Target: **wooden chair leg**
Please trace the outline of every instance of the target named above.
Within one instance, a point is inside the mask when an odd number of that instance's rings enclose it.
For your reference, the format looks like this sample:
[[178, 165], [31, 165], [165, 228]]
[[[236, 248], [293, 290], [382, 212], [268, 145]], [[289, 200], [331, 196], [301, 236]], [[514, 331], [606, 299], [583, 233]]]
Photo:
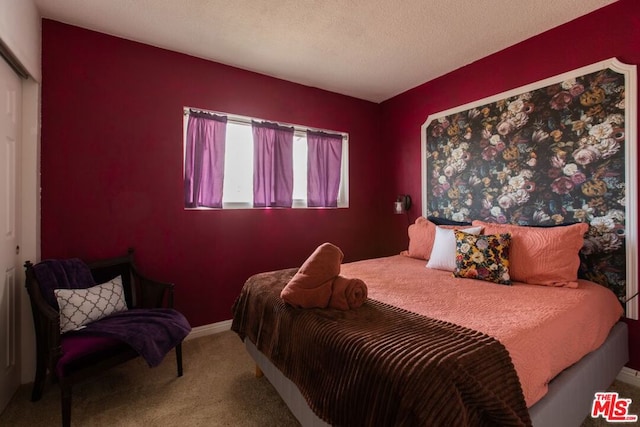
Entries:
[[71, 410], [72, 394], [71, 385], [64, 384], [61, 380], [61, 401], [62, 423], [62, 427], [71, 427]]
[[38, 352], [36, 363], [36, 370], [34, 382], [32, 391], [31, 400], [33, 402], [40, 400], [42, 396], [46, 379], [46, 375], [47, 369], [46, 362], [42, 356]]
[[184, 376], [183, 375], [182, 352], [182, 347], [181, 343], [175, 347], [176, 355], [177, 367], [178, 377]]

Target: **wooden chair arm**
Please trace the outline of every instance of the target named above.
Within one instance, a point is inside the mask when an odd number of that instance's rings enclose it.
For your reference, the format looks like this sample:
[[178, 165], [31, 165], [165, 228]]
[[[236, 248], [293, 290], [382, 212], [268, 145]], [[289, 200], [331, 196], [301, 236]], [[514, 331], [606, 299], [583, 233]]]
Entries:
[[37, 340], [38, 353], [44, 352], [48, 355], [46, 363], [52, 369], [55, 365], [61, 354], [60, 339], [60, 317], [59, 312], [48, 304], [44, 299], [38, 290], [34, 288], [38, 286], [33, 276], [32, 265], [28, 260], [25, 264], [27, 271], [26, 287], [30, 297], [31, 307], [33, 314], [34, 323]]
[[59, 316], [59, 312], [57, 311], [42, 299], [37, 297], [33, 302], [34, 307], [38, 312], [39, 314], [47, 324], [51, 324], [57, 326], [59, 331], [59, 324], [60, 320]]
[[141, 274], [135, 265], [132, 265], [132, 271], [134, 278], [140, 289], [140, 299], [137, 303], [136, 306], [140, 308], [161, 308], [159, 307], [173, 308], [174, 304], [174, 283], [163, 282], [150, 278]]
[[39, 306], [38, 309], [40, 314], [41, 330], [46, 334], [45, 341], [50, 352], [49, 353], [55, 362], [60, 356], [61, 349], [60, 346], [60, 317], [58, 312], [46, 303]]

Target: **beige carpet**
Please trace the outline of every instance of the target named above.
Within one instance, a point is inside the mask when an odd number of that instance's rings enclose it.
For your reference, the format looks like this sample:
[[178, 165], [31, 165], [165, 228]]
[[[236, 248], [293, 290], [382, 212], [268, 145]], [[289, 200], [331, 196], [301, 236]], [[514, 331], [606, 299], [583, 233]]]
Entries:
[[[255, 379], [253, 361], [247, 354], [237, 335], [230, 331], [185, 342], [183, 347], [185, 375], [180, 378], [176, 377], [175, 357], [173, 351], [159, 367], [150, 369], [140, 357], [106, 373], [99, 378], [76, 386], [73, 393], [72, 414], [72, 425], [85, 427], [146, 426], [299, 426], [297, 422], [266, 378]], [[30, 385], [25, 385], [20, 388], [0, 417], [0, 426], [29, 427], [60, 425], [60, 398], [58, 385], [48, 384], [42, 400], [34, 403], [30, 401]], [[633, 399], [631, 414], [640, 414], [640, 390], [623, 383], [615, 383], [614, 387], [622, 397]], [[584, 427], [608, 425], [601, 419], [586, 419]]]
[[[143, 426], [298, 426], [297, 422], [266, 378], [256, 379], [255, 374], [255, 365], [236, 334], [231, 331], [187, 341], [183, 346], [184, 377], [176, 377], [175, 353], [171, 352], [159, 367], [149, 368], [140, 357], [107, 372], [100, 377], [76, 386], [73, 391], [72, 412], [72, 426], [84, 427]], [[30, 401], [31, 386], [22, 386], [0, 416], [0, 426], [55, 426], [61, 423], [59, 386], [48, 383], [43, 399], [35, 403]]]

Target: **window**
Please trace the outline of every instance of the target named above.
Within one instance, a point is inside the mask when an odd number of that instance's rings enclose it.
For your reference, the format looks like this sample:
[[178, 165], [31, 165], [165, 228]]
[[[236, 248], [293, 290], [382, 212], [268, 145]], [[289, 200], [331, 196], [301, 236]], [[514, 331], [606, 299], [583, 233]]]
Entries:
[[[185, 191], [187, 191], [187, 174], [189, 161], [187, 146], [187, 132], [189, 115], [204, 113], [224, 117], [226, 121], [226, 134], [224, 138], [224, 156], [222, 194], [222, 205], [193, 204], [185, 202], [185, 208], [220, 207], [224, 209], [254, 208], [254, 137], [252, 123], [263, 122], [264, 120], [220, 113], [207, 112], [185, 108], [184, 121], [185, 175]], [[276, 125], [293, 128], [293, 208], [308, 208], [308, 175], [309, 155], [307, 137], [307, 131], [324, 133], [332, 135], [342, 140], [340, 164], [340, 182], [338, 192], [337, 207], [348, 207], [348, 135], [343, 133], [315, 129], [280, 123]]]

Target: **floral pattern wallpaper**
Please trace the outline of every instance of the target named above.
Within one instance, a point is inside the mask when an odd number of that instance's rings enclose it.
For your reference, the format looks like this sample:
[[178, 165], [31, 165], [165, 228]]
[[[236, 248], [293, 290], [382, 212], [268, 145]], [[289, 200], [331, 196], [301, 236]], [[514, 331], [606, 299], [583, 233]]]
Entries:
[[427, 214], [462, 222], [477, 219], [491, 222], [543, 226], [553, 226], [585, 221], [590, 225], [581, 253], [580, 277], [602, 284], [612, 289], [622, 302], [626, 295], [625, 238], [625, 76], [609, 69], [605, 69], [436, 119], [426, 126], [426, 191]]

